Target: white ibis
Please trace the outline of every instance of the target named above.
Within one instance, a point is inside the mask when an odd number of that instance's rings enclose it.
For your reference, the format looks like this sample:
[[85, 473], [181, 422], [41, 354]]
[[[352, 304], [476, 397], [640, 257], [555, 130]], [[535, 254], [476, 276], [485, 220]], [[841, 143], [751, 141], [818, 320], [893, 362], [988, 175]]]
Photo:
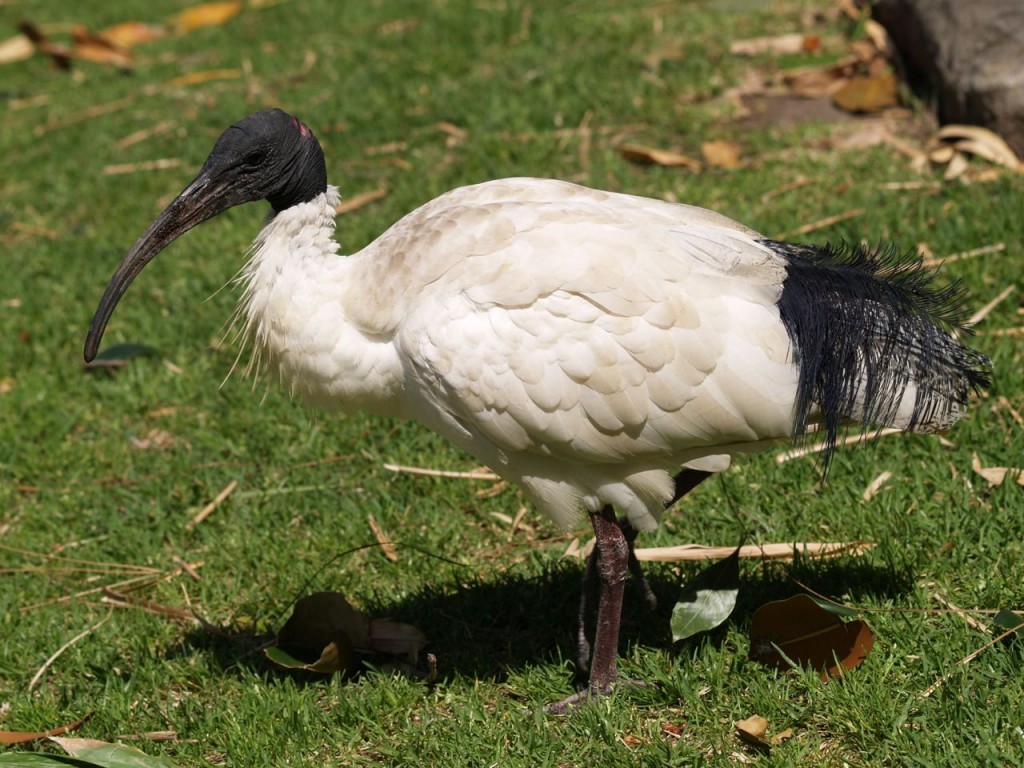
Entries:
[[[238, 307], [254, 351], [255, 369], [279, 377], [293, 395], [319, 407], [413, 419], [442, 435], [518, 486], [538, 509], [563, 526], [587, 513], [594, 526], [599, 597], [588, 687], [562, 704], [609, 692], [618, 678], [616, 659], [623, 586], [637, 532], [655, 528], [666, 506], [736, 456], [798, 437], [813, 423], [826, 434], [825, 467], [840, 431], [849, 423], [885, 425], [921, 432], [945, 430], [961, 416], [971, 391], [988, 386], [987, 359], [956, 340], [963, 320], [963, 294], [894, 249], [800, 245], [773, 241], [728, 218], [705, 209], [592, 189], [554, 180], [511, 178], [452, 190], [407, 215], [359, 253], [343, 257], [333, 237], [338, 191], [327, 183], [324, 154], [311, 129], [279, 109], [250, 115], [223, 132], [198, 175], [146, 230], [117, 268], [96, 312], [85, 345], [85, 359], [92, 360], [117, 302], [142, 268], [178, 236], [229, 207], [265, 198], [272, 212], [241, 275], [245, 290]], [[590, 645], [581, 634], [584, 665]]]

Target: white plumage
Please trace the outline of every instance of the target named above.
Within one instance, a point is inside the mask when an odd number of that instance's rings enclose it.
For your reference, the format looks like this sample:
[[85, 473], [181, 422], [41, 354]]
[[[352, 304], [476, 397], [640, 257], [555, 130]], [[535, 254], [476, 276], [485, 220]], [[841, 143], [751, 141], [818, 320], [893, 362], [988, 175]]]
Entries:
[[523, 488], [532, 503], [563, 526], [611, 503], [639, 530], [653, 529], [673, 491], [672, 475], [691, 463], [725, 469], [730, 454], [757, 449], [766, 441], [792, 436], [797, 369], [777, 305], [785, 274], [785, 263], [742, 225], [706, 210], [538, 179], [507, 179], [454, 190], [410, 213], [362, 251], [342, 259], [333, 236], [337, 191], [332, 189], [277, 214], [260, 235], [242, 278], [246, 285], [241, 307], [259, 363], [296, 395], [318, 408], [365, 411], [421, 421]]
[[581, 633], [581, 665], [591, 669], [589, 688], [571, 702], [608, 690], [617, 679], [616, 652], [623, 584], [637, 531], [653, 529], [666, 506], [738, 455], [802, 434], [809, 422], [820, 422], [831, 445], [846, 422], [870, 422], [923, 431], [948, 428], [960, 415], [971, 390], [987, 385], [986, 360], [949, 333], [962, 325], [962, 298], [956, 290], [935, 287], [932, 274], [892, 251], [803, 246], [772, 241], [726, 217], [703, 209], [539, 179], [505, 179], [454, 190], [411, 212], [356, 255], [341, 256], [333, 236], [338, 192], [327, 185], [324, 155], [311, 130], [282, 111], [253, 114], [225, 131], [197, 177], [146, 230], [115, 272], [92, 322], [85, 357], [92, 359], [116, 303], [145, 264], [186, 230], [233, 205], [266, 198], [273, 212], [241, 274], [244, 290], [237, 315], [253, 347], [253, 368], [280, 378], [291, 393], [318, 408], [356, 410], [420, 421], [519, 486], [538, 509], [565, 527], [589, 513], [598, 545], [586, 572], [598, 574], [601, 590], [593, 654]]

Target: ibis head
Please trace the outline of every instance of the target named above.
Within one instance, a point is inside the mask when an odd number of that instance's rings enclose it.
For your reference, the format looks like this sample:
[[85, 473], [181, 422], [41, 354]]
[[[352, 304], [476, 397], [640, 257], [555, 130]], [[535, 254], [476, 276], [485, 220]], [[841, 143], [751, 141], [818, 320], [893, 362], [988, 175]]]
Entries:
[[310, 129], [286, 112], [275, 109], [255, 113], [232, 125], [220, 136], [198, 175], [166, 208], [151, 224], [126, 255], [114, 273], [98, 306], [87, 336], [84, 354], [87, 363], [96, 356], [104, 330], [117, 304], [133, 280], [150, 261], [173, 241], [192, 228], [229, 208], [265, 198], [276, 212], [312, 199], [326, 190], [327, 182], [325, 161], [322, 149]]

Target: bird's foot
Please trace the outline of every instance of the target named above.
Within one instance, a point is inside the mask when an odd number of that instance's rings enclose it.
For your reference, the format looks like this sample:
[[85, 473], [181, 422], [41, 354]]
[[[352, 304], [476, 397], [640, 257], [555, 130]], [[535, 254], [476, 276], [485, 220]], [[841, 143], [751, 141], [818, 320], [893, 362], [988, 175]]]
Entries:
[[547, 705], [542, 709], [545, 713], [558, 715], [567, 714], [571, 709], [597, 700], [602, 697], [610, 695], [615, 691], [622, 689], [648, 687], [655, 684], [636, 679], [621, 679], [603, 686], [590, 686], [570, 696]]

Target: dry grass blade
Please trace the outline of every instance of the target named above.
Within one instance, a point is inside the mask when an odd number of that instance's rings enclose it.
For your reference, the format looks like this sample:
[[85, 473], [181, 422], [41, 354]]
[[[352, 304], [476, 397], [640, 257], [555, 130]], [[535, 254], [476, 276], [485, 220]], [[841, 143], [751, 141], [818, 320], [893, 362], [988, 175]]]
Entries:
[[119, 175], [140, 172], [147, 172], [155, 170], [163, 170], [175, 168], [181, 165], [181, 160], [178, 158], [162, 158], [154, 160], [131, 163], [110, 164], [104, 167], [102, 172], [106, 175]]
[[968, 327], [972, 327], [978, 324], [1000, 304], [1016, 290], [1016, 286], [1010, 285], [1005, 288], [1002, 292], [976, 312], [969, 318], [965, 324]]
[[174, 128], [176, 123], [169, 120], [164, 120], [146, 128], [138, 130], [122, 138], [115, 143], [116, 149], [124, 149], [154, 136], [161, 135], [168, 132]]
[[865, 490], [862, 496], [865, 501], [868, 501], [878, 494], [882, 487], [892, 476], [892, 472], [887, 470], [879, 474], [869, 485]]
[[367, 514], [367, 521], [379, 545], [381, 550], [388, 559], [393, 562], [398, 562], [399, 558], [390, 540], [372, 514]]
[[933, 592], [930, 597], [945, 606], [948, 610], [964, 619], [971, 627], [987, 635], [989, 631], [988, 627], [972, 617], [968, 612], [952, 603], [936, 592]]
[[1006, 244], [1001, 242], [950, 255], [945, 257], [932, 257], [923, 259], [923, 266], [930, 268], [966, 259], [988, 254], [1001, 252], [1006, 249]]
[[337, 205], [335, 209], [338, 215], [346, 214], [359, 209], [375, 201], [384, 198], [388, 193], [388, 189], [385, 185], [376, 189], [348, 198]]
[[856, 208], [844, 212], [820, 219], [789, 231], [776, 235], [774, 239], [781, 240], [785, 240], [792, 237], [807, 234], [862, 215], [867, 211], [863, 208]]
[[134, 597], [109, 589], [104, 589], [101, 602], [113, 607], [124, 608], [137, 608], [152, 614], [172, 619], [184, 623], [198, 623], [198, 619], [192, 611], [165, 605], [149, 600]]
[[33, 131], [34, 135], [38, 137], [54, 131], [121, 110], [134, 103], [137, 98], [133, 95], [104, 104], [99, 104], [71, 115], [36, 126]]
[[110, 619], [113, 614], [110, 611], [105, 617], [95, 624], [72, 638], [63, 645], [48, 658], [32, 678], [28, 685], [28, 691], [32, 691], [38, 684], [46, 672], [52, 665], [62, 654], [76, 643], [95, 631]]

